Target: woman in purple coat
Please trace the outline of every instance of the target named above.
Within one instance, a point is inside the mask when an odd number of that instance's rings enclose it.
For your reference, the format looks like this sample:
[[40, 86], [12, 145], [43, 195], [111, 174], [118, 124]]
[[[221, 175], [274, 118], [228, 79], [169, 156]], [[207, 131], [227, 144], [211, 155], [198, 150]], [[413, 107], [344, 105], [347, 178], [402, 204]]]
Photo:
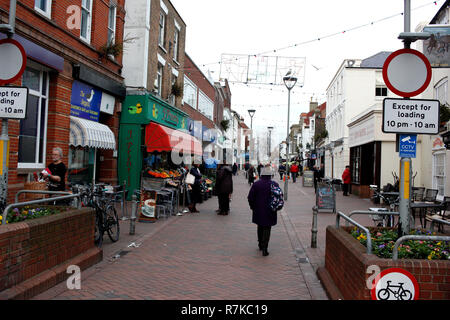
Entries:
[[258, 245], [260, 250], [262, 250], [263, 257], [269, 254], [267, 250], [270, 237], [271, 227], [277, 224], [277, 216], [276, 212], [272, 211], [270, 207], [271, 195], [271, 184], [276, 182], [272, 181], [272, 171], [269, 165], [266, 165], [261, 172], [261, 178], [253, 184], [248, 195], [248, 199], [251, 210], [253, 211], [252, 222], [257, 224]]

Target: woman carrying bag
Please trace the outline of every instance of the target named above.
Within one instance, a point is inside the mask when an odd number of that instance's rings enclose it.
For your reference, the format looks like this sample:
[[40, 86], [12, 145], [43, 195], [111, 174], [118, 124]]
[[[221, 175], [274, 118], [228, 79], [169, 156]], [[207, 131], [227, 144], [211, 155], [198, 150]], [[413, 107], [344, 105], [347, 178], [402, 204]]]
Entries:
[[190, 211], [191, 212], [199, 213], [197, 212], [199, 212], [196, 207], [197, 203], [201, 202], [201, 197], [200, 182], [202, 178], [202, 174], [200, 173], [199, 166], [198, 164], [193, 164], [192, 168], [190, 169], [189, 174], [193, 175], [195, 178], [194, 183], [190, 186], [192, 186], [192, 201], [189, 205], [188, 207]]

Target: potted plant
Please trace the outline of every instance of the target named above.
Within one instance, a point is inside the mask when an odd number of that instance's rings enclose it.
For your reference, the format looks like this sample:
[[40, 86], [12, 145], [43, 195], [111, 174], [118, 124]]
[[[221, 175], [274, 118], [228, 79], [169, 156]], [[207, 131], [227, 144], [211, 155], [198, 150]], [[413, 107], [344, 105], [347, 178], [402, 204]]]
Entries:
[[181, 97], [183, 94], [183, 88], [180, 84], [174, 83], [172, 86], [171, 90], [171, 94], [176, 97]]
[[221, 124], [221, 125], [225, 132], [226, 131], [227, 131], [229, 127], [229, 120], [222, 120], [220, 124]]

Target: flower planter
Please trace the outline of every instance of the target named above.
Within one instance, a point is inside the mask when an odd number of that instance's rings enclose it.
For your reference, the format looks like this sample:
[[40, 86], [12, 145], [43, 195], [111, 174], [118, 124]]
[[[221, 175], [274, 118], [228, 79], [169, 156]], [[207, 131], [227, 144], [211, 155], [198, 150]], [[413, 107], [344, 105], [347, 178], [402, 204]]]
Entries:
[[400, 268], [408, 271], [415, 277], [419, 285], [419, 299], [424, 300], [433, 300], [450, 299], [450, 261], [442, 260], [400, 259], [395, 261], [391, 259], [386, 259], [380, 258], [373, 254], [370, 255], [366, 253], [366, 247], [359, 243], [349, 232], [353, 227], [345, 227], [337, 228], [333, 226], [327, 226], [326, 233], [325, 266], [318, 269], [317, 273], [329, 296], [332, 299], [365, 300], [371, 300], [371, 291], [367, 286], [367, 280], [373, 275], [373, 271], [368, 271], [369, 266], [378, 266], [381, 271], [391, 268]]
[[91, 208], [74, 209], [53, 215], [0, 226], [0, 299], [28, 299], [44, 291], [65, 280], [71, 275], [66, 272], [69, 265], [76, 265], [82, 270], [102, 261], [102, 250], [94, 246], [94, 225], [95, 211]]

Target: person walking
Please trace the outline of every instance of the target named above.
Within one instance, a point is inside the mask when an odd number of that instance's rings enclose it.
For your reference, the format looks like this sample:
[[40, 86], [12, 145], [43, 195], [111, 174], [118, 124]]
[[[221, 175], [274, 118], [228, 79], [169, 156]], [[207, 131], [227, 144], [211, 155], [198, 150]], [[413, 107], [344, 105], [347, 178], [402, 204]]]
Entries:
[[279, 187], [279, 186], [276, 182], [271, 180], [272, 176], [272, 171], [270, 166], [265, 166], [262, 170], [261, 175], [261, 179], [254, 183], [249, 192], [248, 197], [249, 206], [252, 211], [252, 222], [257, 225], [257, 230], [258, 246], [261, 251], [263, 256], [269, 255], [268, 248], [269, 241], [270, 239], [271, 227], [277, 224], [277, 213], [271, 209], [272, 187], [272, 183]]
[[261, 174], [261, 168], [262, 170], [263, 166], [260, 162], [257, 168], [258, 176], [259, 178]]
[[250, 165], [249, 169], [248, 170], [248, 182], [251, 186], [254, 183], [255, 179], [256, 171], [253, 165]]
[[217, 173], [216, 182], [216, 189], [218, 197], [219, 205], [219, 209], [217, 213], [220, 215], [228, 215], [230, 210], [229, 205], [231, 197], [233, 190], [232, 169], [227, 165], [221, 165]]
[[320, 173], [316, 165], [315, 167], [314, 165], [313, 170], [313, 179], [314, 183], [315, 193], [317, 192], [317, 185], [320, 179]]
[[191, 212], [199, 213], [197, 212], [199, 212], [196, 207], [197, 203], [201, 202], [201, 192], [200, 185], [202, 177], [202, 175], [199, 169], [199, 164], [193, 164], [193, 165], [189, 172], [195, 177], [195, 181], [193, 185], [192, 186], [192, 197], [190, 205], [188, 207], [190, 211]]
[[297, 163], [293, 163], [290, 169], [291, 170], [292, 180], [293, 178], [293, 183], [297, 182], [296, 181], [296, 179], [298, 175], [299, 169]]
[[286, 167], [282, 164], [284, 163], [280, 163], [278, 170], [280, 176], [280, 180], [284, 179], [283, 178], [284, 173], [285, 175]]
[[343, 185], [343, 196], [349, 196], [348, 194], [349, 190], [349, 186], [351, 182], [351, 179], [350, 166], [347, 165], [342, 175]]
[[250, 167], [249, 163], [247, 161], [244, 166], [245, 174], [247, 180], [248, 178], [248, 171]]

